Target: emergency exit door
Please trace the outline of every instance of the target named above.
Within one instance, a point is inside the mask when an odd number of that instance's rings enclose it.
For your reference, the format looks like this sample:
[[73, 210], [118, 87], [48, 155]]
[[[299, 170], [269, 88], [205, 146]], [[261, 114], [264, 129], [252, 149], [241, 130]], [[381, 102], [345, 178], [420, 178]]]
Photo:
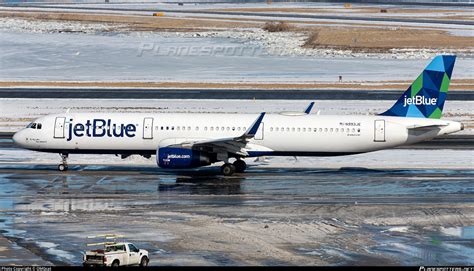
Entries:
[[143, 139], [153, 139], [153, 118], [144, 118], [143, 125]]
[[377, 142], [385, 142], [385, 120], [375, 120], [374, 125], [374, 141]]
[[54, 132], [54, 138], [64, 138], [65, 136], [64, 129], [65, 131], [65, 117], [56, 117], [55, 121]]

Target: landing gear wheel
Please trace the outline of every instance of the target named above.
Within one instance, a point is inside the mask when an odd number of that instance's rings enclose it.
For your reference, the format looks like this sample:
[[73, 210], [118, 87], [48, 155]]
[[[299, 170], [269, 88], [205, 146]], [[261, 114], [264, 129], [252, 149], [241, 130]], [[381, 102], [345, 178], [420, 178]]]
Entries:
[[230, 176], [234, 174], [236, 170], [235, 166], [233, 164], [228, 163], [224, 164], [221, 168], [221, 172], [222, 172], [224, 176]]
[[236, 160], [233, 164], [235, 168], [235, 172], [239, 173], [243, 173], [245, 170], [247, 166], [245, 162], [246, 161], [240, 160]]
[[67, 153], [60, 153], [61, 159], [62, 159], [62, 163], [58, 165], [58, 170], [62, 172], [65, 171], [69, 170], [68, 169], [67, 161], [68, 155]]
[[68, 166], [63, 164], [59, 164], [58, 166], [58, 170], [62, 172], [65, 171], [69, 170], [68, 169]]

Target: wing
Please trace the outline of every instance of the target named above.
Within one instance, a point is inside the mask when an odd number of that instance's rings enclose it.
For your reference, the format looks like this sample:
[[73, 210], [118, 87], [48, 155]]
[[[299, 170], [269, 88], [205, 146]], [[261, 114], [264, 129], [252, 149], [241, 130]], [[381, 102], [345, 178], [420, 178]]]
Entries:
[[262, 112], [259, 116], [254, 122], [247, 130], [245, 133], [238, 137], [225, 138], [205, 140], [185, 142], [178, 144], [182, 147], [186, 147], [196, 149], [210, 150], [212, 152], [227, 152], [235, 154], [242, 156], [247, 156], [248, 154], [245, 150], [245, 148], [250, 139], [254, 137], [265, 115], [265, 112]]

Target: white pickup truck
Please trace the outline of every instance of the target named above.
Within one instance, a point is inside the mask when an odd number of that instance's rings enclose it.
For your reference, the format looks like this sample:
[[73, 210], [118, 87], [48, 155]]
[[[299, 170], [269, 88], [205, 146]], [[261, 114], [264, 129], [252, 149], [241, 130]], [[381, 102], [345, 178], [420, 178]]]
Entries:
[[103, 249], [98, 249], [86, 251], [84, 255], [83, 264], [85, 266], [110, 266], [114, 267], [123, 266], [137, 265], [142, 266], [148, 266], [149, 260], [148, 251], [142, 249], [138, 249], [134, 244], [125, 242], [121, 242], [117, 243], [113, 242], [108, 242], [104, 243], [98, 243], [105, 246]]

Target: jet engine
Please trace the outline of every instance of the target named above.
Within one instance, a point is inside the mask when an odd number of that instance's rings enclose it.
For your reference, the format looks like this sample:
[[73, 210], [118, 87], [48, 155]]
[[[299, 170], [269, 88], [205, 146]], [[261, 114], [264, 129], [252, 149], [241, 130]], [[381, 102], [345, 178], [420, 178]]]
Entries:
[[166, 147], [162, 147], [157, 149], [157, 163], [159, 167], [164, 168], [174, 168], [179, 169], [188, 168], [192, 168], [210, 165], [211, 163], [211, 158], [209, 154], [205, 152], [194, 150], [188, 148]]

